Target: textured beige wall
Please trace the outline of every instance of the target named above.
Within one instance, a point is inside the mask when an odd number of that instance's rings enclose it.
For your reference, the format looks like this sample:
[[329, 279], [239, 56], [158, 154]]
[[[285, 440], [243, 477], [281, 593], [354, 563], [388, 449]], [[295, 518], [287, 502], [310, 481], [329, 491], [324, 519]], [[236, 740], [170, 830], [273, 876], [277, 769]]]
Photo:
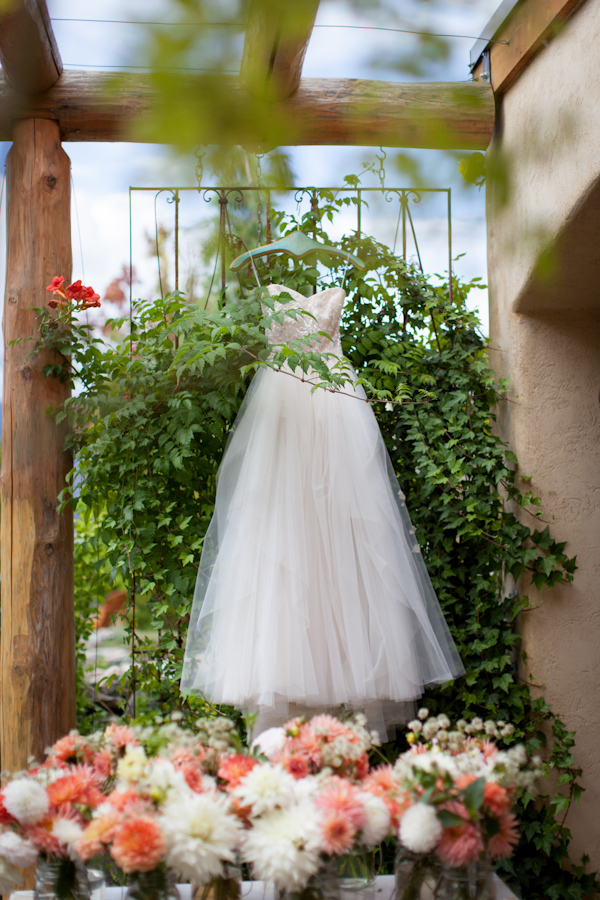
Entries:
[[[579, 806], [569, 813], [568, 824], [573, 832], [572, 859], [588, 853], [594, 868], [600, 868], [600, 264], [600, 8], [600, 0], [587, 0], [568, 22], [565, 28], [524, 71], [502, 100], [495, 142], [510, 158], [514, 185], [506, 205], [500, 203], [498, 190], [488, 188], [488, 260], [490, 293], [491, 361], [495, 370], [511, 379], [511, 392], [500, 408], [499, 428], [518, 456], [520, 472], [532, 476], [532, 488], [542, 498], [543, 517], [557, 539], [568, 541], [568, 553], [577, 554], [579, 567], [572, 585], [543, 592], [543, 606], [523, 615], [523, 631], [530, 669], [551, 705], [577, 733], [576, 758], [584, 770], [585, 792]], [[547, 246], [553, 246], [552, 267], [544, 279], [535, 275], [536, 259]]]

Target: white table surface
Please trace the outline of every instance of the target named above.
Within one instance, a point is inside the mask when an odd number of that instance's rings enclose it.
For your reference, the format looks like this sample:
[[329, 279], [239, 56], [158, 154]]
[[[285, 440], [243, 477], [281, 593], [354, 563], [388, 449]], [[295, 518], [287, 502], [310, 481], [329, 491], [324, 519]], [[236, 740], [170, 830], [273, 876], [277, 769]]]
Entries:
[[[342, 900], [391, 900], [394, 886], [394, 877], [390, 875], [377, 876], [373, 886], [359, 891], [342, 891]], [[241, 888], [241, 900], [274, 900], [274, 891], [272, 886], [259, 881], [243, 882]], [[91, 900], [124, 900], [127, 888], [115, 887], [107, 887], [102, 891], [94, 892]], [[495, 900], [517, 900], [514, 894], [502, 883], [498, 877], [494, 875], [497, 895]], [[11, 893], [11, 900], [36, 900], [34, 891], [21, 891]], [[192, 900], [191, 893], [191, 886], [187, 884], [177, 885], [182, 900]]]

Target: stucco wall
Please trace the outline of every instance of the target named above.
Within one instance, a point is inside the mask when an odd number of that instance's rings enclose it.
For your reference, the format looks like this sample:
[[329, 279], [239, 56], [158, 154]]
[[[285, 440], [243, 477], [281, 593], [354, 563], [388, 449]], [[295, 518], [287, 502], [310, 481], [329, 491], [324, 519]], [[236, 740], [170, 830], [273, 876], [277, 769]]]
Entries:
[[[494, 146], [503, 150], [509, 160], [513, 184], [507, 204], [501, 203], [500, 190], [488, 187], [488, 258], [490, 294], [491, 361], [495, 370], [511, 379], [511, 391], [499, 410], [499, 430], [517, 454], [520, 472], [532, 476], [532, 489], [541, 496], [544, 516], [557, 539], [568, 541], [568, 553], [577, 554], [579, 567], [573, 584], [542, 593], [543, 606], [523, 615], [523, 634], [531, 671], [551, 705], [577, 733], [576, 758], [584, 770], [585, 792], [579, 806], [569, 813], [568, 823], [573, 832], [572, 859], [588, 853], [594, 868], [600, 869], [600, 248], [600, 68], [597, 55], [600, 38], [600, 0], [587, 0], [570, 19], [562, 32], [528, 66], [502, 100]], [[545, 279], [535, 275], [536, 259], [549, 244], [554, 247]]]

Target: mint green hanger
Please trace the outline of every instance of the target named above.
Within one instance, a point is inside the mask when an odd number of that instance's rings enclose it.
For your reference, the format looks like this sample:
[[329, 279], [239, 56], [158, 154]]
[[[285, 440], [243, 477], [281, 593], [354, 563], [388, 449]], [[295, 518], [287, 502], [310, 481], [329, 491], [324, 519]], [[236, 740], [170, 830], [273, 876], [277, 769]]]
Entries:
[[366, 268], [366, 264], [357, 256], [327, 244], [316, 241], [310, 238], [299, 229], [276, 241], [243, 253], [231, 262], [230, 269], [236, 271], [246, 263], [257, 257], [279, 253], [283, 253], [299, 259], [304, 259], [312, 255], [319, 255], [325, 262], [331, 259], [344, 259], [356, 267], [362, 269]]

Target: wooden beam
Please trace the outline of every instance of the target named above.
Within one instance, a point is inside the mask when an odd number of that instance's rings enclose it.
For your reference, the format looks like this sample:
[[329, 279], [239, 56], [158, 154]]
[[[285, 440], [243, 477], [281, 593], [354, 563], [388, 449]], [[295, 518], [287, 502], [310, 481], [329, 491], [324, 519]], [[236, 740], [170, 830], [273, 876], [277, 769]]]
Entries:
[[243, 86], [251, 93], [261, 97], [282, 100], [292, 95], [299, 86], [303, 62], [313, 28], [320, 0], [294, 0], [288, 3], [277, 0], [252, 0], [247, 24], [240, 76]]
[[72, 464], [70, 456], [64, 452], [65, 426], [57, 426], [46, 408], [63, 403], [69, 390], [55, 378], [44, 378], [44, 366], [59, 361], [44, 353], [28, 358], [33, 346], [29, 340], [11, 347], [9, 342], [38, 334], [37, 317], [31, 306], [45, 306], [50, 295], [44, 289], [55, 274], [71, 275], [70, 206], [70, 161], [61, 147], [57, 122], [29, 119], [16, 125], [7, 163], [7, 236], [6, 285], [3, 326], [5, 347], [1, 470], [0, 485], [2, 509], [1, 561], [2, 583], [0, 664], [1, 680], [0, 744], [3, 770], [25, 769], [30, 754], [41, 760], [44, 749], [75, 726], [75, 637], [73, 591], [73, 519], [70, 511], [57, 515], [57, 498]]
[[[581, 4], [583, 0], [545, 0], [541, 3], [537, 0], [524, 0], [494, 36], [494, 41], [505, 41], [509, 43], [494, 43], [490, 45], [491, 83], [495, 94], [503, 94], [533, 58], [561, 29], [569, 15]], [[473, 70], [473, 76], [476, 80], [482, 76], [482, 65], [481, 60]]]
[[[486, 149], [491, 138], [495, 113], [491, 88], [483, 83], [392, 83], [352, 79], [302, 79], [298, 90], [287, 100], [278, 104], [266, 104], [250, 99], [235, 77], [208, 80], [201, 75], [174, 80], [172, 84], [173, 94], [188, 105], [190, 116], [196, 116], [199, 125], [194, 130], [195, 142], [214, 143], [289, 145], [348, 145], [429, 148]], [[22, 116], [57, 119], [63, 141], [146, 141], [168, 143], [164, 130], [153, 129], [151, 113], [160, 99], [151, 76], [139, 74], [123, 77], [111, 93], [107, 93], [105, 76], [92, 72], [64, 72], [55, 86], [19, 110]], [[0, 80], [0, 139], [9, 140], [11, 136], [11, 94]], [[230, 110], [228, 116], [218, 116], [219, 131], [215, 124], [218, 108]], [[260, 113], [252, 114], [252, 101]]]
[[46, 0], [13, 0], [0, 16], [0, 61], [6, 81], [14, 88], [24, 94], [33, 94], [45, 91], [57, 81], [64, 69], [54, 35], [47, 7]]

